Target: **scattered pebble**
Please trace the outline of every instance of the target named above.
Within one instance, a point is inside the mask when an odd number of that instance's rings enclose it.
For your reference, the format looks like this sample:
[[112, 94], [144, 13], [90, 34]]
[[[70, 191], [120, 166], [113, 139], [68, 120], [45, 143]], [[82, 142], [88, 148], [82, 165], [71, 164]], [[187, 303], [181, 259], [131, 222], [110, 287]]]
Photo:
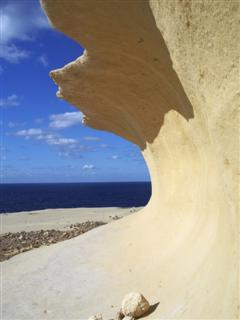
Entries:
[[80, 235], [92, 229], [102, 225], [107, 224], [100, 221], [85, 221], [87, 222], [72, 224], [69, 230], [49, 230], [31, 231], [29, 232], [23, 231], [15, 233], [7, 233], [0, 236], [0, 261], [6, 260], [17, 254], [34, 249], [40, 247], [44, 245], [49, 245], [75, 237]]
[[109, 218], [113, 220], [117, 220], [122, 218], [124, 217], [120, 217], [117, 215], [113, 215], [115, 216], [109, 216]]

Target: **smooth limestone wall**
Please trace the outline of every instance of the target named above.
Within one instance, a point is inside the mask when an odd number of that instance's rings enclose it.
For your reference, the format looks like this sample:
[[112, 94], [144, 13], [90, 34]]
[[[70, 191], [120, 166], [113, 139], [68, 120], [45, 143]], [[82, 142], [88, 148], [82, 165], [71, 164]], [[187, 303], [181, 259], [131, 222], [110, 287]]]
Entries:
[[115, 133], [131, 141], [140, 147], [149, 169], [152, 182], [152, 197], [147, 207], [134, 217], [118, 222], [119, 228], [118, 236], [111, 240], [110, 257], [103, 254], [102, 263], [106, 270], [113, 270], [118, 260], [118, 273], [125, 274], [134, 265], [134, 272], [129, 277], [129, 283], [134, 284], [146, 292], [148, 296], [160, 301], [160, 307], [155, 316], [165, 316], [170, 318], [229, 319], [237, 318], [238, 313], [239, 265], [238, 231], [239, 224], [237, 208], [238, 198], [238, 121], [237, 106], [239, 102], [239, 31], [238, 27], [239, 5], [238, 1], [218, 1], [196, 0], [104, 1], [42, 0], [43, 7], [53, 25], [86, 48], [84, 55], [61, 69], [52, 71], [51, 76], [59, 87], [57, 95], [79, 108], [85, 115], [85, 124], [91, 127]]

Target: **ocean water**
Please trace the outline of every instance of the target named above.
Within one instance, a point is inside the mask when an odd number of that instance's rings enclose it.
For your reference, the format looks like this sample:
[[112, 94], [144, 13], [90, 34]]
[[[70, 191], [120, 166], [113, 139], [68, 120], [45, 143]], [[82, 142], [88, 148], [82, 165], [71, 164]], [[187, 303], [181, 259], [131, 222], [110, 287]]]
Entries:
[[6, 213], [54, 208], [66, 208], [89, 207], [136, 207], [146, 205], [151, 195], [151, 182], [123, 182], [119, 183], [115, 182], [116, 183], [69, 183], [15, 184], [0, 184], [0, 213]]

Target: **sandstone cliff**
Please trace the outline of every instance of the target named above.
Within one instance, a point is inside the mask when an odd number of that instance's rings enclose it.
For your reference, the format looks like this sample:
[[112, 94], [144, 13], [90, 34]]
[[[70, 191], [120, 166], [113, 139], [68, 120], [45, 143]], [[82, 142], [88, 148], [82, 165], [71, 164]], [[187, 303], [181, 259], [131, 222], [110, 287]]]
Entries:
[[[63, 281], [71, 281], [73, 292], [65, 286], [66, 304], [71, 318], [71, 307], [80, 308], [81, 317], [103, 310], [109, 316], [111, 303], [115, 306], [124, 294], [131, 290], [143, 292], [150, 302], [161, 302], [151, 318], [196, 318], [201, 319], [238, 318], [238, 271], [239, 263], [237, 202], [238, 198], [238, 151], [237, 112], [239, 80], [238, 49], [239, 40], [237, 23], [239, 12], [238, 3], [234, 1], [181, 0], [121, 1], [116, 0], [106, 1], [42, 0], [43, 7], [53, 25], [86, 48], [84, 55], [61, 69], [52, 71], [51, 76], [59, 86], [58, 95], [77, 107], [84, 113], [86, 125], [115, 133], [137, 144], [141, 149], [151, 175], [153, 195], [149, 203], [141, 212], [98, 230], [75, 242], [71, 242], [73, 252], [79, 254], [78, 258], [69, 256], [69, 266], [72, 270], [72, 278], [67, 277], [60, 269], [61, 263], [60, 249], [55, 255], [58, 262], [58, 271]], [[78, 288], [73, 279], [84, 282], [84, 289]], [[77, 293], [85, 296], [77, 306]], [[48, 279], [55, 276], [49, 268], [46, 272]], [[89, 281], [87, 270], [91, 270], [92, 281]], [[59, 305], [55, 315], [64, 307]]]

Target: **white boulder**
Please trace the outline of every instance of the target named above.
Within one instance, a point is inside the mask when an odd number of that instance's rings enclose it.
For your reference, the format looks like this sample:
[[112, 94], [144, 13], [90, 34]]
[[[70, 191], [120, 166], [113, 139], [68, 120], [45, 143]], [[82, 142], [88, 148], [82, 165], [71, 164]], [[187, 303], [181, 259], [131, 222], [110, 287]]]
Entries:
[[133, 292], [128, 294], [124, 297], [124, 298], [122, 302], [122, 312], [124, 315], [125, 316], [129, 316], [134, 318], [139, 317], [143, 315], [149, 310], [150, 306], [149, 302], [146, 299], [141, 293]]

